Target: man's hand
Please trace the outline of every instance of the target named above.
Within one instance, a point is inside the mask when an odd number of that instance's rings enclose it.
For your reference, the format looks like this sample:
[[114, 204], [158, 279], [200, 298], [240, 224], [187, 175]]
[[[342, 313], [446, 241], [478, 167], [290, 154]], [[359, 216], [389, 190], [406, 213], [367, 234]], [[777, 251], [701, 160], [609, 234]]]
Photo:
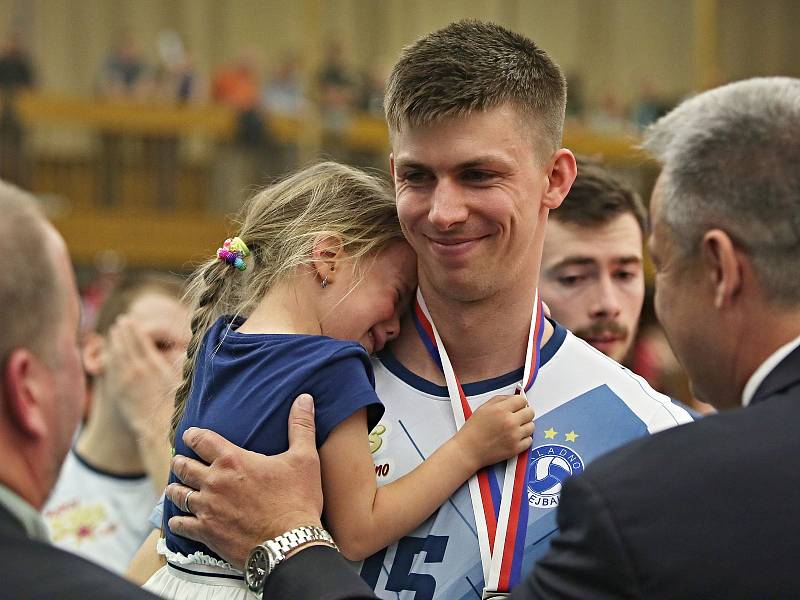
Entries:
[[167, 487], [167, 495], [179, 508], [183, 506], [187, 494], [193, 489], [197, 491], [191, 495], [189, 508], [195, 516], [172, 517], [168, 524], [173, 533], [201, 542], [235, 566], [241, 569], [252, 547], [301, 525], [319, 525], [323, 504], [319, 460], [316, 447], [313, 399], [305, 393], [295, 400], [289, 415], [289, 449], [280, 455], [266, 456], [242, 449], [209, 430], [190, 428], [183, 434], [183, 441], [209, 465], [181, 456], [174, 456], [171, 469], [185, 485], [172, 484]]
[[121, 316], [109, 330], [103, 360], [103, 394], [116, 401], [122, 413], [133, 430], [137, 433], [151, 429], [154, 420], [164, 421], [163, 414], [167, 413], [171, 416], [173, 403], [172, 399], [180, 378], [180, 365], [167, 363], [150, 338], [129, 317]]
[[153, 341], [128, 317], [123, 316], [118, 319], [109, 331], [103, 358], [103, 377], [99, 380], [103, 397], [114, 401], [136, 437], [139, 450], [148, 474], [159, 493], [166, 485], [170, 455], [170, 450], [167, 438], [174, 402], [174, 392], [180, 380], [180, 365], [168, 363], [158, 351]]

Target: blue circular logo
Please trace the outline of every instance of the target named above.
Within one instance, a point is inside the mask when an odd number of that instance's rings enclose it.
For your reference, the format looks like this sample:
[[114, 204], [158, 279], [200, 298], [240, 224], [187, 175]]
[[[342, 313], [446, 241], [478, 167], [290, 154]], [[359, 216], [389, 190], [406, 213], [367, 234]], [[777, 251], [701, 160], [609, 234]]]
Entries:
[[556, 444], [546, 444], [532, 449], [529, 479], [527, 489], [529, 504], [537, 508], [550, 508], [558, 506], [559, 497], [562, 485], [566, 478], [584, 469], [584, 462], [578, 453], [568, 447]]

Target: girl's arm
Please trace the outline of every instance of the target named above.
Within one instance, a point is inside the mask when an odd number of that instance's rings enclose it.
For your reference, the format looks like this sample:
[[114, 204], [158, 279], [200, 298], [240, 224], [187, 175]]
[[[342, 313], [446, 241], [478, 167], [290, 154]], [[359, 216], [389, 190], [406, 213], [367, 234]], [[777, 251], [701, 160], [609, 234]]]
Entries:
[[133, 557], [128, 565], [125, 575], [127, 579], [142, 587], [154, 573], [160, 568], [166, 564], [166, 560], [156, 550], [156, 544], [161, 534], [160, 529], [153, 529], [148, 537]]
[[496, 396], [479, 408], [460, 430], [414, 470], [392, 483], [378, 487], [369, 447], [366, 414], [363, 408], [336, 426], [320, 449], [323, 486], [325, 520], [343, 555], [352, 561], [362, 560], [404, 536], [423, 522], [480, 468], [515, 456], [530, 447], [533, 430], [533, 411], [522, 396]]

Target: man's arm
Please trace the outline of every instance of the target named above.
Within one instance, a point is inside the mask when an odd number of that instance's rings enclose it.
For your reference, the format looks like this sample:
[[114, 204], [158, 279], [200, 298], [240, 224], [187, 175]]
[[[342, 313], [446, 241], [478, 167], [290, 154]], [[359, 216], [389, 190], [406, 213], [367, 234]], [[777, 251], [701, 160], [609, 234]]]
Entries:
[[[200, 541], [234, 565], [241, 567], [253, 547], [299, 526], [321, 524], [322, 498], [319, 458], [316, 447], [313, 401], [309, 395], [302, 395], [294, 402], [289, 417], [289, 450], [280, 455], [266, 456], [239, 448], [212, 431], [189, 428], [182, 438], [207, 464], [181, 456], [173, 458], [173, 471], [185, 485], [171, 484], [167, 489], [167, 496], [179, 506], [183, 505], [187, 493], [194, 488], [189, 504], [194, 515], [170, 518], [168, 525], [174, 533]], [[356, 572], [331, 547], [307, 545], [294, 552], [268, 577], [263, 596], [267, 598], [291, 598], [299, 600], [362, 600], [376, 598]]]
[[539, 600], [570, 599], [617, 600], [625, 598], [640, 598], [637, 580], [630, 559], [612, 515], [602, 497], [587, 477], [578, 476], [567, 479], [562, 489], [557, 518], [559, 532], [552, 542], [548, 553], [536, 564], [532, 573], [513, 591], [512, 600]]
[[174, 390], [180, 382], [180, 364], [166, 364], [152, 340], [148, 338], [130, 317], [121, 316], [108, 332], [102, 393], [104, 398], [113, 399], [136, 437], [137, 448], [145, 470], [153, 485], [156, 493], [160, 495], [167, 483], [171, 450], [168, 440], [170, 421], [172, 415]]
[[356, 572], [335, 549], [325, 546], [314, 546], [303, 550], [288, 558], [277, 567], [267, 580], [263, 594], [263, 598], [289, 598], [303, 600], [376, 600], [376, 596]]

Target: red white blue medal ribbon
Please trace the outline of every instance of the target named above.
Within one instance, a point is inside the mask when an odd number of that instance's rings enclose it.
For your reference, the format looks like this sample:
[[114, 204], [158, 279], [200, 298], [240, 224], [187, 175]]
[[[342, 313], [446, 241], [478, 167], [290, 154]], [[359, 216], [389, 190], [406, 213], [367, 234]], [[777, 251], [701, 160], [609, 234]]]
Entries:
[[[502, 494], [500, 493], [492, 467], [484, 468], [469, 480], [470, 495], [475, 518], [486, 591], [508, 592], [519, 581], [528, 520], [527, 484], [529, 477], [530, 453], [529, 449], [506, 463]], [[414, 321], [421, 338], [433, 360], [442, 369], [447, 385], [456, 426], [459, 430], [473, 413], [428, 310], [421, 292], [418, 287], [414, 311]], [[524, 397], [535, 381], [540, 363], [540, 346], [544, 328], [544, 312], [537, 290], [535, 294], [522, 383], [516, 390]]]

